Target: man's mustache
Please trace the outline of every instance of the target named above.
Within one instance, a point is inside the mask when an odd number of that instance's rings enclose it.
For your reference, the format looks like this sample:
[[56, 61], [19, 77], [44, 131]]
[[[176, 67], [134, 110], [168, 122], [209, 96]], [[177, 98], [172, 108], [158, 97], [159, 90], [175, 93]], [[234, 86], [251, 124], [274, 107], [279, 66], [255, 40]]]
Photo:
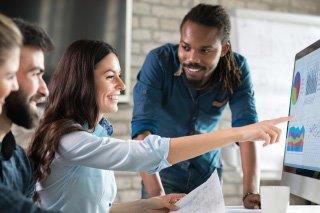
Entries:
[[38, 95], [35, 95], [30, 98], [30, 102], [33, 101], [37, 103], [37, 107], [38, 105], [41, 106], [45, 105], [47, 101], [47, 97], [42, 96]]
[[198, 64], [192, 63], [183, 63], [183, 67], [185, 68], [196, 69], [200, 69], [201, 70], [206, 68]]

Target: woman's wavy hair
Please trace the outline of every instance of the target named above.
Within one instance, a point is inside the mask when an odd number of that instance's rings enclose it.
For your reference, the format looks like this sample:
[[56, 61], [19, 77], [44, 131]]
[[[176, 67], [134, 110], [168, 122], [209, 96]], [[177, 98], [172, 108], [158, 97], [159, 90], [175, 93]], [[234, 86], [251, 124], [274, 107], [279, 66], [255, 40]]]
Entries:
[[220, 59], [216, 69], [213, 73], [213, 77], [212, 80], [222, 82], [222, 88], [228, 92], [232, 93], [239, 85], [241, 81], [241, 71], [238, 66], [234, 57], [231, 47], [230, 41], [230, 37], [231, 25], [230, 18], [227, 12], [221, 5], [198, 4], [189, 11], [183, 19], [180, 26], [180, 32], [185, 22], [189, 21], [205, 26], [217, 28], [220, 33], [220, 37], [222, 44], [229, 43], [230, 47], [228, 53]]
[[[47, 179], [51, 171], [51, 164], [59, 147], [59, 143], [62, 136], [74, 131], [86, 131], [78, 125], [87, 124], [90, 130], [96, 125], [98, 117], [98, 107], [94, 83], [94, 71], [97, 64], [106, 56], [111, 53], [117, 54], [114, 48], [105, 42], [90, 40], [79, 40], [74, 42], [68, 47], [60, 61], [57, 68], [52, 77], [49, 87], [49, 97], [47, 106], [44, 113], [44, 116], [39, 125], [34, 136], [30, 147], [28, 153], [33, 165], [34, 177], [36, 181], [43, 181]], [[33, 200], [40, 200], [36, 193]]]

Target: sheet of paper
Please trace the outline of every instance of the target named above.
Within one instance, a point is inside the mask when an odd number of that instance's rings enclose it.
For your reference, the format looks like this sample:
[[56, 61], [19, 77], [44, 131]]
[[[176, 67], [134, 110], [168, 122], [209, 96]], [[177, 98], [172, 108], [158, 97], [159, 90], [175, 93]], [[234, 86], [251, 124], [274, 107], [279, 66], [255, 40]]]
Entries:
[[216, 170], [207, 181], [192, 191], [188, 194], [182, 199], [175, 204], [181, 208], [176, 211], [172, 211], [172, 213], [192, 213], [190, 212], [205, 213], [211, 212], [220, 213], [225, 213], [226, 211], [221, 187], [219, 179]]

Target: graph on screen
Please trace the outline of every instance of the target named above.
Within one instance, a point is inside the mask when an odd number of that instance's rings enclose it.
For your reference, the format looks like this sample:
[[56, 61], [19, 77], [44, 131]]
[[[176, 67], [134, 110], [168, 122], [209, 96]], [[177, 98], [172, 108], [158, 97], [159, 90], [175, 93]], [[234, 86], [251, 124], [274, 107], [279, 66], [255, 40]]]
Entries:
[[310, 134], [315, 138], [320, 139], [320, 122], [318, 123], [316, 123], [312, 125], [309, 129]]
[[289, 128], [288, 137], [287, 151], [300, 152], [304, 151], [303, 150], [303, 146], [304, 140], [305, 130], [304, 126], [300, 127], [291, 127]]
[[299, 72], [297, 72], [294, 78], [293, 87], [292, 86], [291, 96], [291, 100], [292, 104], [294, 104], [295, 105], [298, 99], [300, 90], [301, 82], [301, 77]]
[[306, 88], [306, 95], [307, 95], [311, 94], [316, 93], [317, 89], [317, 78], [318, 70], [316, 69], [317, 70], [312, 70], [308, 73], [307, 77]]

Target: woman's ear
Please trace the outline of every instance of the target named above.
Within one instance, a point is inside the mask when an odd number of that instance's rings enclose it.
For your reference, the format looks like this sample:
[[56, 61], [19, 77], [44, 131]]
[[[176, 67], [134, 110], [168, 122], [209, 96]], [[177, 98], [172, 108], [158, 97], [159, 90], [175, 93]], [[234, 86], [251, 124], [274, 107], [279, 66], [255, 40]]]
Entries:
[[230, 48], [230, 44], [228, 40], [225, 44], [224, 43], [222, 47], [221, 56], [219, 57], [223, 57], [229, 52]]

